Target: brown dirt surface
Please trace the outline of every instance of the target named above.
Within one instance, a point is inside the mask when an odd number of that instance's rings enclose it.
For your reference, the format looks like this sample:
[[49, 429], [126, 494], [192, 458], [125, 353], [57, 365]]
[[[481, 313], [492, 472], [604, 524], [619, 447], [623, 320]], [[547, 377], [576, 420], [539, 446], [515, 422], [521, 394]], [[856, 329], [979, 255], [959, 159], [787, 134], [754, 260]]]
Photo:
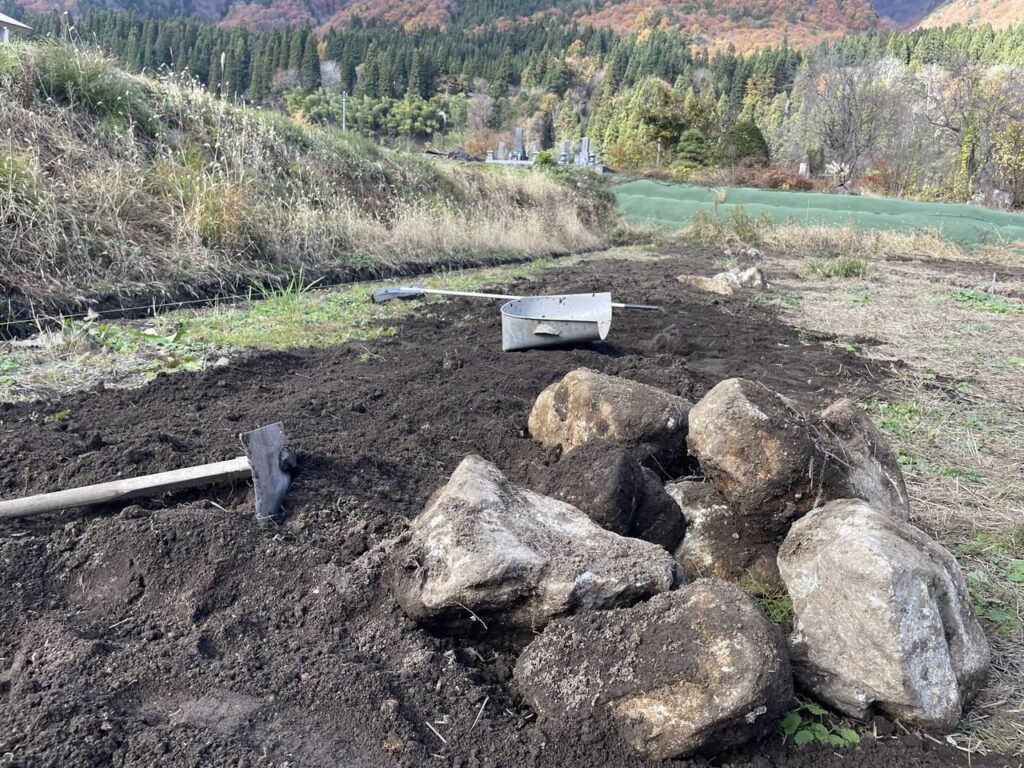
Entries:
[[[571, 740], [548, 739], [510, 682], [517, 649], [498, 638], [445, 639], [424, 633], [403, 616], [391, 595], [386, 564], [389, 544], [467, 453], [479, 453], [520, 482], [550, 455], [529, 439], [525, 425], [533, 400], [542, 389], [579, 365], [635, 379], [695, 400], [722, 378], [745, 375], [818, 408], [844, 394], [861, 398], [885, 386], [884, 371], [780, 323], [770, 310], [741, 297], [710, 297], [676, 283], [677, 273], [711, 269], [711, 255], [685, 250], [668, 262], [595, 262], [543, 273], [537, 283], [501, 286], [510, 292], [612, 289], [617, 300], [663, 303], [664, 313], [617, 312], [608, 342], [581, 349], [501, 353], [498, 306], [487, 302], [455, 301], [424, 306], [387, 342], [255, 355], [225, 368], [161, 377], [140, 390], [94, 390], [47, 404], [0, 405], [0, 497], [6, 498], [233, 457], [241, 453], [238, 432], [282, 420], [300, 463], [282, 528], [259, 530], [245, 484], [112, 509], [0, 523], [0, 763], [16, 766], [560, 766], [640, 766], [645, 764], [613, 731], [597, 726]], [[968, 763], [959, 752], [914, 738], [869, 741], [838, 753], [820, 747], [797, 749], [772, 736], [767, 742], [713, 763], [734, 766], [942, 766]], [[650, 341], [674, 325], [674, 343], [649, 352]], [[997, 765], [975, 756], [973, 766]]]

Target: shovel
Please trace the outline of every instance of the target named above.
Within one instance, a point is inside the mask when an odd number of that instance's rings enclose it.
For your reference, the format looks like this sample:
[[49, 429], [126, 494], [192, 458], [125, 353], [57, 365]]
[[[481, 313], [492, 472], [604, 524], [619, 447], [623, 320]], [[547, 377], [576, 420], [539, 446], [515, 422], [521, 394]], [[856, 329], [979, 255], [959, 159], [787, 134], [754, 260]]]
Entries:
[[611, 302], [611, 293], [570, 294], [528, 297], [471, 292], [437, 290], [414, 286], [378, 289], [373, 295], [374, 303], [382, 303], [395, 299], [410, 299], [430, 294], [506, 300], [501, 308], [502, 324], [502, 351], [510, 351], [555, 346], [563, 346], [584, 342], [605, 339], [610, 329], [613, 308], [648, 310], [660, 310], [659, 306]]

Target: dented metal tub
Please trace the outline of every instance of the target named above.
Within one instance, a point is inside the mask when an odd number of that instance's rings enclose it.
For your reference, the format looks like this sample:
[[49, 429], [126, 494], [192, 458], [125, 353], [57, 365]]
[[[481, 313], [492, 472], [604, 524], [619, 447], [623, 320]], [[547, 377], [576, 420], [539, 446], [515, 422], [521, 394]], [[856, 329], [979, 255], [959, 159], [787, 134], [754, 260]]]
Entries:
[[501, 307], [502, 325], [502, 351], [511, 351], [545, 347], [569, 345], [605, 339], [610, 329], [612, 317], [611, 293], [580, 294], [522, 297], [508, 302]]

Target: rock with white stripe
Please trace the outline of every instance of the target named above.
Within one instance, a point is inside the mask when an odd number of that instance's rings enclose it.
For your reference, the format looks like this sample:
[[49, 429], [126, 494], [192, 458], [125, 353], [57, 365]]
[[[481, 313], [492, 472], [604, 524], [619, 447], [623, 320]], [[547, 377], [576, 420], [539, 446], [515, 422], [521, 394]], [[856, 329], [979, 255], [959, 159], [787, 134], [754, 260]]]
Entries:
[[780, 550], [778, 560], [781, 576], [794, 605], [795, 623], [789, 643], [797, 682], [813, 696], [852, 717], [865, 718], [876, 712], [918, 728], [947, 732], [955, 728], [964, 708], [984, 683], [989, 664], [989, 647], [975, 616], [963, 575], [953, 555], [915, 527], [859, 500], [836, 500], [814, 510], [795, 523]]
[[753, 592], [774, 592], [782, 589], [776, 562], [778, 543], [766, 539], [757, 517], [736, 513], [710, 483], [693, 480], [684, 480], [665, 485], [665, 489], [681, 509], [686, 525], [685, 535], [674, 551], [675, 556], [687, 576], [693, 578], [709, 577], [739, 582]]

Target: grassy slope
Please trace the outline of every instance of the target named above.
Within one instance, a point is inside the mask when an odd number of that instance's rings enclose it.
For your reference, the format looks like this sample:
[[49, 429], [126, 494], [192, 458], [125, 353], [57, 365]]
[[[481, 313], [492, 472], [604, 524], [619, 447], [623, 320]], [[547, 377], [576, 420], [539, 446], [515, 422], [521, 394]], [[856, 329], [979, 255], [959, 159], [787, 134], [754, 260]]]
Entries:
[[32, 304], [37, 310], [81, 294], [152, 298], [174, 286], [205, 295], [298, 272], [366, 277], [459, 265], [481, 264], [587, 250], [603, 246], [613, 221], [611, 199], [583, 178], [569, 184], [546, 174], [466, 167], [384, 149], [340, 131], [298, 125], [280, 114], [225, 103], [188, 84], [129, 76], [94, 52], [47, 44], [2, 46], [0, 59], [0, 218], [4, 229], [0, 299], [15, 307]]

